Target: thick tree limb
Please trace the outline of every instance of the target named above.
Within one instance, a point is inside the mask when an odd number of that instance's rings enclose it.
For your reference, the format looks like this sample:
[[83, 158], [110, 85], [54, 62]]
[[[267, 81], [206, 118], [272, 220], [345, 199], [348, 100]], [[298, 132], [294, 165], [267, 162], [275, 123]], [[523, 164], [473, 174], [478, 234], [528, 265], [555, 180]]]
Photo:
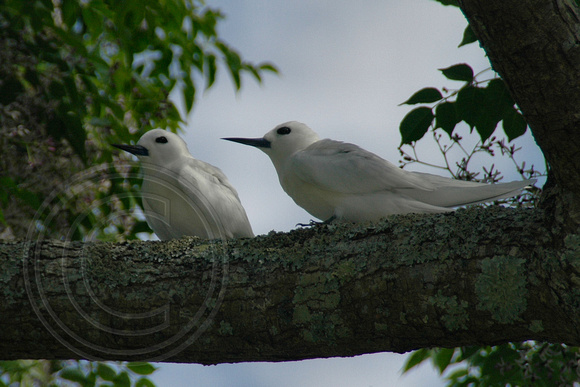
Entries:
[[84, 358], [212, 363], [248, 361], [278, 361], [320, 357], [345, 356], [382, 351], [402, 352], [421, 347], [487, 344], [534, 339], [580, 345], [580, 235], [569, 235], [563, 247], [544, 226], [543, 214], [540, 210], [474, 209], [441, 215], [415, 215], [394, 217], [375, 225], [333, 225], [217, 244], [188, 239], [167, 242], [89, 243], [68, 243], [53, 241], [0, 243], [2, 292], [0, 338], [2, 358]]

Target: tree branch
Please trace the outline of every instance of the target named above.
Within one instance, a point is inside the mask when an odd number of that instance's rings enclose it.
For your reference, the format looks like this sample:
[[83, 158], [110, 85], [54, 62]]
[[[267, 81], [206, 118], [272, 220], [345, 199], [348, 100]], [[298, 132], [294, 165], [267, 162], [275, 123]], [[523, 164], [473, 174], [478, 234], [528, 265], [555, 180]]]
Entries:
[[544, 226], [543, 211], [475, 208], [449, 214], [394, 216], [374, 225], [329, 225], [258, 237], [252, 240], [234, 240], [226, 244], [187, 239], [164, 242], [86, 243], [49, 241], [0, 243], [2, 302], [0, 306], [0, 352], [4, 359], [31, 358], [78, 358], [213, 363], [249, 361], [277, 361], [336, 356], [346, 356], [383, 351], [403, 352], [422, 347], [491, 344], [532, 339], [580, 345], [580, 236], [571, 234], [562, 246]]

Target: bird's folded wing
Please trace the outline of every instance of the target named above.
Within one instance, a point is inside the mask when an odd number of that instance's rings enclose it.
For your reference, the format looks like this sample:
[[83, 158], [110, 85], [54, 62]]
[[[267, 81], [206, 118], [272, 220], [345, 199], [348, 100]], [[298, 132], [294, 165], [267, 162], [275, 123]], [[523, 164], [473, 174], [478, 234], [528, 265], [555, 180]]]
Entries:
[[352, 194], [357, 193], [368, 193], [411, 188], [416, 189], [430, 191], [435, 188], [431, 183], [412, 173], [404, 171], [382, 158], [353, 144], [326, 139], [321, 140], [292, 156], [289, 167], [292, 173], [296, 174], [303, 181], [329, 191]]
[[185, 181], [194, 182], [196, 185], [201, 183], [196, 181], [202, 178], [206, 180], [206, 183], [214, 186], [227, 193], [232, 195], [239, 201], [238, 193], [228, 180], [224, 173], [218, 168], [212, 165], [196, 159], [192, 158], [187, 160], [187, 166], [182, 169], [180, 175], [185, 178], [180, 181]]
[[210, 219], [216, 219], [220, 221], [225, 233], [229, 237], [253, 237], [254, 235], [246, 213], [239, 199], [238, 194], [234, 187], [230, 184], [226, 176], [220, 169], [202, 161], [190, 158], [180, 171], [179, 181], [183, 189], [187, 192], [191, 192], [198, 198], [194, 200], [201, 211], [209, 211]]

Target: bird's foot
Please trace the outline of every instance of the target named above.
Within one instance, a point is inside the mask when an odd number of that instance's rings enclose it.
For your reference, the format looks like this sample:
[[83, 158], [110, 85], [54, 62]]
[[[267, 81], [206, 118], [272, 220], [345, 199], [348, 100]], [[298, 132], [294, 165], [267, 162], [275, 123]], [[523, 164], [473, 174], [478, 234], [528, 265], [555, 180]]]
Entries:
[[336, 216], [333, 215], [333, 216], [326, 220], [321, 222], [317, 221], [311, 219], [309, 223], [297, 223], [296, 226], [297, 227], [299, 226], [304, 228], [305, 227], [314, 227], [320, 225], [325, 225], [329, 224], [336, 219]]
[[300, 227], [304, 228], [309, 227], [313, 227], [317, 225], [324, 223], [322, 222], [315, 221], [311, 219], [309, 223], [297, 223], [295, 227]]

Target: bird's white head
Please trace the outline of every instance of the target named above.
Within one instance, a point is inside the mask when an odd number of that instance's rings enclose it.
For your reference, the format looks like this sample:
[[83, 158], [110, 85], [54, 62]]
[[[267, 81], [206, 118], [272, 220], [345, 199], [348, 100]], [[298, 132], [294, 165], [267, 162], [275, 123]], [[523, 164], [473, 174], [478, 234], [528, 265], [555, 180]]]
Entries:
[[279, 125], [264, 135], [264, 138], [223, 138], [227, 140], [240, 143], [256, 147], [266, 153], [272, 160], [275, 165], [287, 159], [295, 153], [306, 148], [319, 140], [318, 135], [306, 125], [302, 123], [294, 121], [290, 121]]
[[177, 135], [171, 132], [161, 129], [154, 129], [144, 134], [139, 140], [136, 145], [122, 145], [112, 144], [118, 148], [124, 150], [137, 156], [141, 162], [157, 165], [166, 165], [185, 156], [190, 156], [186, 143]]

